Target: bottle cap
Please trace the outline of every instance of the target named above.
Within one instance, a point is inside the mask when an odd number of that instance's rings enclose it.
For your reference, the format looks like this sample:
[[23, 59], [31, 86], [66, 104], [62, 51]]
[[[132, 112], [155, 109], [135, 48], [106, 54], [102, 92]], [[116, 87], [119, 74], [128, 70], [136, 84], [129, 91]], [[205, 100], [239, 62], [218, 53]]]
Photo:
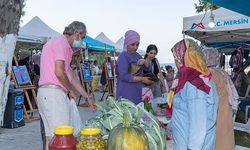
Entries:
[[57, 126], [54, 130], [54, 134], [57, 135], [69, 135], [73, 134], [73, 127], [71, 126]]
[[98, 128], [85, 128], [81, 130], [81, 134], [84, 135], [95, 135], [100, 134], [101, 130]]

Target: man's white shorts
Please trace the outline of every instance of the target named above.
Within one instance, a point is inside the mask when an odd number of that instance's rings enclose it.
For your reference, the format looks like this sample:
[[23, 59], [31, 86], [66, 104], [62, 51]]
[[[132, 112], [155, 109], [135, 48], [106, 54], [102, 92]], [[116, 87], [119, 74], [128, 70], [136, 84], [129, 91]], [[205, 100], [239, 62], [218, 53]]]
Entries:
[[69, 102], [70, 102], [66, 92], [61, 89], [58, 86], [58, 88], [51, 86], [45, 86], [43, 87], [39, 87], [37, 96], [38, 104], [38, 109], [44, 124], [46, 136], [52, 138], [54, 134], [54, 128], [57, 126], [66, 125], [70, 125], [69, 119], [70, 117], [69, 106]]

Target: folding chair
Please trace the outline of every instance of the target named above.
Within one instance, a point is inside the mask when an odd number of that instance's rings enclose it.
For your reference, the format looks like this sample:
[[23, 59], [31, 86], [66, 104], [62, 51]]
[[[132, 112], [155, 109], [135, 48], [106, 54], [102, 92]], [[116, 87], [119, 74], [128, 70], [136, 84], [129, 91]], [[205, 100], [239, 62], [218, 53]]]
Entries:
[[[248, 119], [248, 122], [247, 120], [246, 122], [247, 118], [245, 118], [246, 123], [242, 123], [236, 122], [236, 118], [238, 110], [233, 110], [233, 116], [234, 126], [234, 130], [236, 130], [248, 133], [250, 136], [250, 119]], [[247, 106], [246, 111], [248, 111], [248, 110], [250, 107], [250, 106]], [[239, 101], [238, 106], [240, 103]]]
[[250, 136], [250, 120], [249, 118], [246, 124], [237, 122], [234, 122], [234, 129], [240, 131], [248, 133]]
[[246, 105], [245, 114], [245, 122], [247, 122], [249, 117], [248, 114], [248, 113], [250, 110], [250, 105], [248, 105], [247, 107]]

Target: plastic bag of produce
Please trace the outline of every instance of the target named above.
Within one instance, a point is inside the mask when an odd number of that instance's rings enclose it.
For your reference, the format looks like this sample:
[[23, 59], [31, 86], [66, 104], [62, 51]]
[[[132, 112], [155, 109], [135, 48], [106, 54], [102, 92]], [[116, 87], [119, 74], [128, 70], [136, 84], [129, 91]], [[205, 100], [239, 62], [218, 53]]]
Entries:
[[81, 130], [81, 126], [83, 125], [82, 122], [79, 111], [78, 110], [74, 99], [73, 101], [71, 98], [70, 103], [70, 124], [74, 129], [74, 134], [72, 135], [76, 136], [77, 136], [77, 135]]
[[167, 102], [165, 97], [159, 97], [154, 99], [151, 101], [151, 104], [154, 112], [157, 116], [161, 116], [166, 115], [166, 112]]
[[149, 120], [156, 119], [153, 114], [147, 111], [144, 107], [144, 103], [142, 102], [138, 104], [137, 103], [137, 107], [141, 109], [141, 113], [143, 113], [141, 115], [143, 120]]

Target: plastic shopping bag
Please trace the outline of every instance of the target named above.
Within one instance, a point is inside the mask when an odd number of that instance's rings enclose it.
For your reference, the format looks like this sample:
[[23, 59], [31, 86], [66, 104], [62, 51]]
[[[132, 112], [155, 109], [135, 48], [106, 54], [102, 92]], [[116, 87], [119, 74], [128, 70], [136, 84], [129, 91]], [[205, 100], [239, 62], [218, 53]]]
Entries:
[[83, 125], [80, 115], [80, 114], [76, 105], [75, 100], [70, 100], [70, 125], [74, 128], [74, 132], [73, 135], [76, 136], [80, 133], [81, 129], [81, 128]]
[[165, 116], [166, 114], [166, 112], [167, 102], [165, 97], [158, 97], [156, 98], [151, 101], [151, 103], [154, 113], [158, 116]]
[[144, 103], [143, 102], [139, 102], [141, 103], [137, 104], [137, 107], [140, 108], [142, 114], [140, 115], [142, 115], [142, 119], [145, 120], [157, 120], [155, 116], [151, 113], [149, 112], [145, 109], [144, 108]]

